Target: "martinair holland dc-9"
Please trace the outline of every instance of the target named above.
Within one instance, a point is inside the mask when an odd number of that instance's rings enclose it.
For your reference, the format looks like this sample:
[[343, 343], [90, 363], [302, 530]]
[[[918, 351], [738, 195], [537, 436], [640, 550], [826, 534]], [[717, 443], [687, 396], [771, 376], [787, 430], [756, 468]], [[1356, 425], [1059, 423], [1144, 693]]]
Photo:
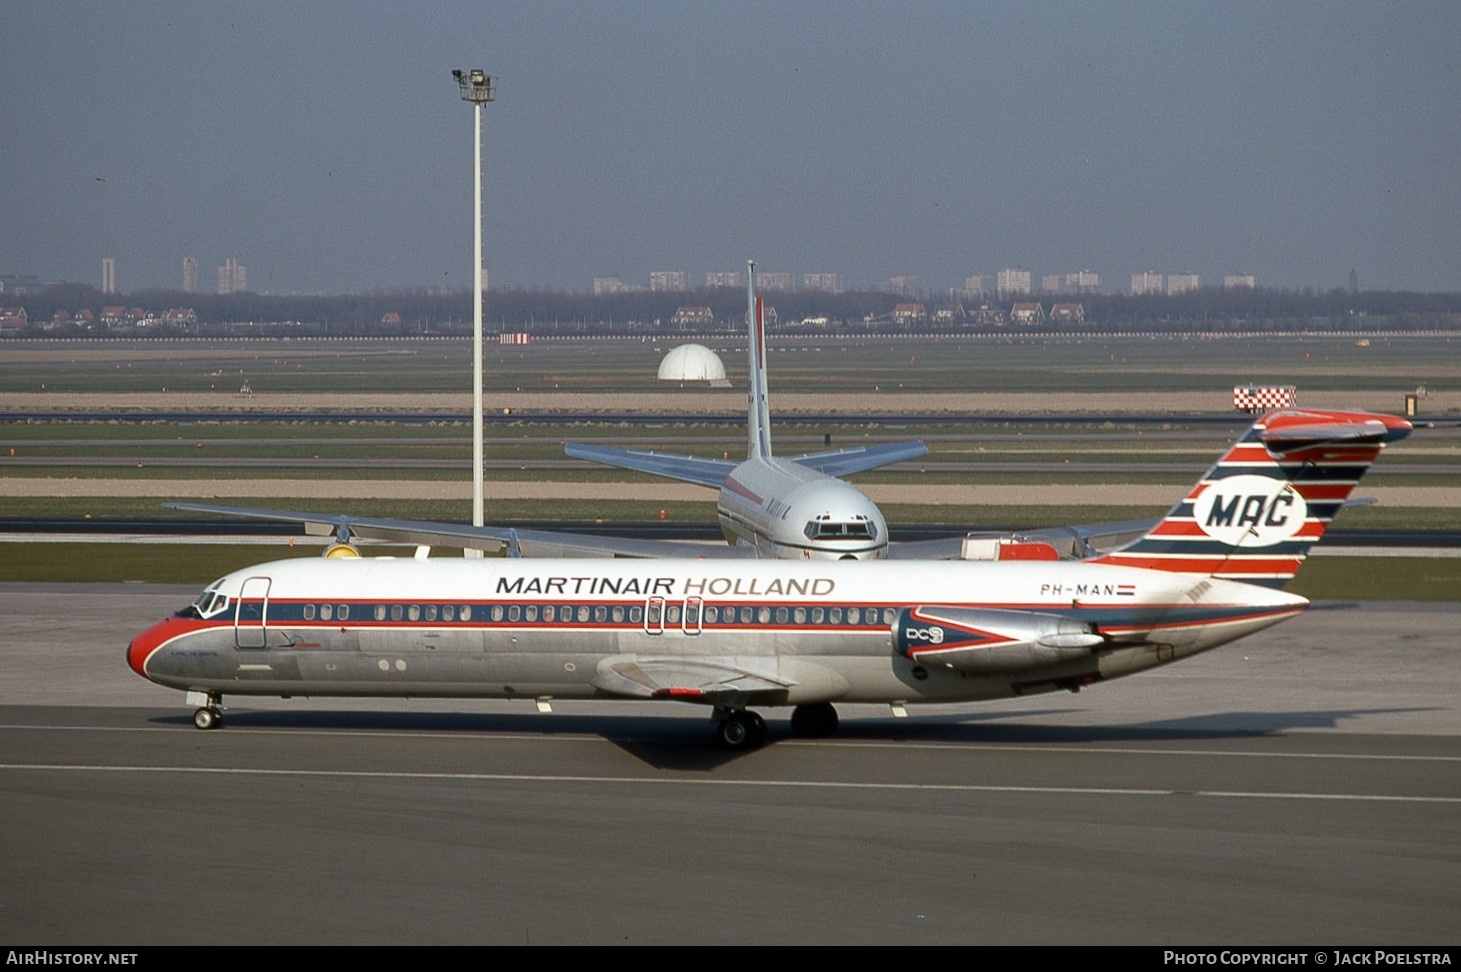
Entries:
[[[1165, 517], [1132, 544], [1085, 559], [1061, 559], [1052, 545], [1017, 543], [1018, 560], [869, 561], [652, 559], [293, 559], [242, 569], [211, 583], [191, 605], [134, 638], [126, 654], [132, 670], [155, 683], [185, 691], [199, 728], [217, 728], [225, 695], [529, 699], [545, 710], [556, 700], [670, 700], [706, 706], [717, 721], [719, 739], [730, 748], [756, 745], [766, 732], [756, 708], [792, 706], [792, 733], [815, 738], [836, 732], [836, 703], [883, 703], [900, 715], [908, 704], [992, 700], [1082, 687], [1183, 659], [1300, 614], [1309, 602], [1282, 590], [1384, 446], [1411, 433], [1410, 422], [1381, 414], [1287, 408], [1261, 417]], [[460, 532], [381, 520], [374, 535], [439, 542]]]

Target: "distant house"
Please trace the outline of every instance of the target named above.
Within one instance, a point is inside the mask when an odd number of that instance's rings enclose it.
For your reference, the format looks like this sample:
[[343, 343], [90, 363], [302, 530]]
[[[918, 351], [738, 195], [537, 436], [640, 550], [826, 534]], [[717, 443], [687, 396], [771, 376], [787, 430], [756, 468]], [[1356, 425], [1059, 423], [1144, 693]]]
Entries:
[[683, 306], [678, 308], [671, 320], [671, 325], [682, 328], [700, 328], [714, 326], [714, 316], [712, 310], [708, 307], [695, 307]]
[[985, 303], [969, 312], [969, 318], [976, 326], [1001, 326], [1005, 324], [1005, 316], [999, 308]]
[[961, 303], [941, 305], [934, 310], [933, 319], [934, 324], [949, 325], [961, 323], [967, 321], [967, 314]]
[[0, 307], [0, 334], [19, 334], [28, 330], [29, 325], [27, 313], [24, 307]]
[[386, 312], [381, 318], [380, 322], [381, 326], [400, 328], [402, 321], [400, 313], [391, 311], [393, 312]]
[[1041, 304], [1037, 302], [1020, 302], [1013, 305], [1009, 314], [1009, 319], [1012, 324], [1018, 324], [1031, 325], [1044, 323], [1046, 319], [1045, 313]]
[[191, 326], [199, 323], [193, 308], [170, 308], [164, 316], [164, 322], [169, 325], [182, 326]]
[[894, 323], [904, 325], [914, 325], [924, 323], [929, 319], [923, 304], [918, 302], [897, 304], [891, 314]]
[[130, 324], [132, 319], [130, 312], [124, 306], [107, 306], [102, 309], [100, 316], [101, 322], [109, 328]]
[[1052, 306], [1048, 319], [1053, 323], [1068, 323], [1079, 324], [1084, 322], [1085, 314], [1083, 305], [1079, 303], [1057, 303]]

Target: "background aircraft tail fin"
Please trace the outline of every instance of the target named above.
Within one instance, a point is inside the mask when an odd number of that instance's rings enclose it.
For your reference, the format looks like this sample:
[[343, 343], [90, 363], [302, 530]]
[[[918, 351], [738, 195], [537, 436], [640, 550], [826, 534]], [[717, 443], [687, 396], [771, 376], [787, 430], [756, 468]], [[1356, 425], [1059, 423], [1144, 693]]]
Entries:
[[772, 454], [770, 438], [765, 348], [764, 317], [762, 303], [755, 291], [755, 261], [748, 261], [748, 308], [747, 312], [749, 372], [748, 409], [748, 458], [770, 458]]
[[1290, 580], [1384, 446], [1408, 435], [1413, 426], [1402, 418], [1380, 414], [1321, 410], [1287, 409], [1266, 413], [1232, 446], [1175, 507], [1144, 536], [1119, 549], [1095, 558], [1095, 562], [1204, 575], [1280, 587]]

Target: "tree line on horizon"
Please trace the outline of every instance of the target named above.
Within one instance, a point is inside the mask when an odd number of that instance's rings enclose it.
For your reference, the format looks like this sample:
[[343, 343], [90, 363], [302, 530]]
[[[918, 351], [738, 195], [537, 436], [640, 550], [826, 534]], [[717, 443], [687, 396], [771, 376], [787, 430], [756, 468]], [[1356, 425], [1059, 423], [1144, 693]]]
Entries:
[[[1297, 330], [1318, 327], [1364, 330], [1461, 327], [1461, 293], [1244, 288], [1227, 290], [1214, 287], [1179, 295], [1030, 295], [921, 301], [931, 317], [936, 307], [957, 303], [971, 316], [983, 305], [1007, 318], [1011, 304], [1023, 302], [1082, 304], [1086, 329], [1132, 328], [1165, 331], [1197, 331], [1255, 327]], [[62, 284], [25, 296], [0, 295], [0, 305], [24, 307], [34, 334], [60, 310], [72, 316], [84, 308], [96, 315], [106, 306], [140, 308], [159, 317], [172, 308], [191, 308], [201, 333], [216, 334], [229, 324], [273, 325], [315, 335], [460, 333], [472, 326], [471, 291], [405, 290], [329, 296], [301, 296], [242, 293], [214, 295], [155, 288], [111, 295], [85, 284]], [[636, 291], [602, 295], [540, 289], [500, 289], [484, 294], [484, 326], [491, 331], [527, 331], [537, 333], [659, 333], [679, 330], [670, 323], [681, 306], [710, 307], [718, 329], [736, 330], [744, 319], [745, 291], [727, 287], [677, 292]], [[831, 329], [917, 330], [1008, 331], [1070, 330], [1069, 323], [1038, 326], [960, 322], [953, 325], [894, 325], [889, 318], [895, 307], [918, 299], [879, 291], [771, 291], [763, 295], [784, 330], [800, 329], [809, 318], [827, 318]]]

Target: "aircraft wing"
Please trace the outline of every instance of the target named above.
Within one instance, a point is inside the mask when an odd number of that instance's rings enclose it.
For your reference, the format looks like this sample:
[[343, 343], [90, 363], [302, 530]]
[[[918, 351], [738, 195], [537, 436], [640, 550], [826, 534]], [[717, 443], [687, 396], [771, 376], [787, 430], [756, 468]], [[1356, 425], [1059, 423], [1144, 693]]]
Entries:
[[790, 461], [806, 466], [828, 476], [839, 477], [888, 465], [901, 461], [926, 455], [929, 451], [921, 440], [847, 448], [789, 457]]
[[[1143, 536], [1158, 523], [1158, 519], [1145, 519], [1070, 526], [1046, 527], [1017, 531], [1018, 539], [1046, 543], [1053, 547], [1062, 559], [1081, 559], [1115, 549], [1136, 538]], [[955, 536], [921, 541], [889, 542], [887, 558], [901, 560], [956, 560], [962, 558], [964, 537]]]
[[602, 660], [592, 681], [597, 688], [612, 694], [635, 698], [672, 700], [713, 703], [733, 699], [746, 699], [767, 693], [783, 694], [797, 682], [752, 670], [739, 659], [723, 658], [650, 657], [623, 655]]
[[718, 489], [738, 463], [734, 461], [693, 456], [570, 443], [565, 446], [566, 455], [573, 457]]
[[263, 520], [304, 524], [306, 534], [317, 536], [334, 535], [339, 543], [355, 538], [427, 546], [459, 546], [494, 553], [507, 552], [527, 557], [747, 559], [755, 557], [754, 547], [719, 544], [689, 543], [621, 537], [605, 537], [548, 530], [529, 530], [428, 521], [363, 517], [347, 515], [167, 502], [166, 508]]

